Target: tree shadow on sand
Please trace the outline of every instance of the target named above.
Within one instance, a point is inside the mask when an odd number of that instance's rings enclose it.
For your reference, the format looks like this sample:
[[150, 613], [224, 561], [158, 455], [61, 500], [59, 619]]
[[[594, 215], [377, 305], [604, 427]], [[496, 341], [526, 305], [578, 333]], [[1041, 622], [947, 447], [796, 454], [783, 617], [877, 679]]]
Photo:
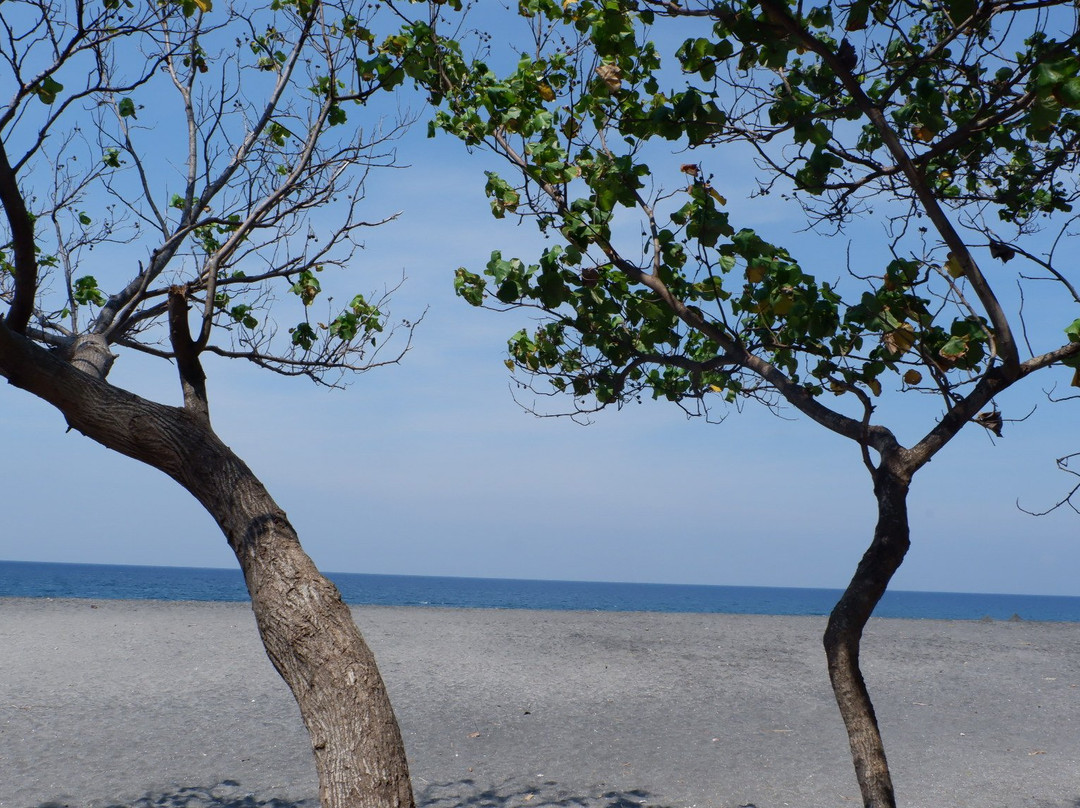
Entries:
[[[623, 791], [596, 789], [594, 793], [584, 794], [574, 792], [551, 780], [526, 786], [519, 781], [506, 781], [500, 784], [483, 786], [470, 778], [454, 782], [417, 784], [416, 801], [419, 808], [643, 808], [669, 808], [653, 801], [649, 792], [638, 789]], [[247, 790], [236, 781], [226, 780], [212, 786], [182, 786], [148, 793], [130, 802], [109, 803], [105, 808], [319, 808], [318, 799], [287, 800], [274, 797], [262, 797]], [[77, 802], [48, 801], [35, 808], [82, 808]]]
[[[416, 784], [416, 800], [418, 808], [644, 808], [672, 808], [655, 800], [655, 796], [643, 789], [619, 790], [605, 790], [598, 786], [591, 794], [576, 793], [553, 781], [524, 785], [518, 780], [508, 780], [496, 785], [483, 785], [472, 779], [468, 778], [452, 782]], [[245, 789], [237, 781], [225, 780], [213, 786], [176, 787], [168, 790], [150, 792], [130, 802], [111, 803], [103, 808], [319, 808], [318, 798], [291, 800], [273, 797], [263, 798]], [[1080, 797], [1059, 802], [1041, 802], [1038, 808], [1080, 808]], [[36, 808], [82, 808], [78, 802], [50, 801], [39, 804]], [[737, 808], [756, 808], [752, 803]]]
[[423, 808], [641, 808], [646, 805], [652, 808], [662, 808], [648, 791], [636, 789], [626, 791], [604, 790], [600, 787], [588, 794], [577, 793], [551, 780], [525, 785], [519, 780], [509, 780], [497, 785], [484, 786], [471, 779], [466, 778], [455, 782], [416, 784], [416, 803]]
[[[276, 798], [263, 798], [242, 787], [237, 781], [225, 780], [213, 786], [179, 786], [170, 789], [150, 792], [130, 802], [111, 803], [105, 808], [319, 808], [318, 799], [287, 800]], [[79, 804], [60, 801], [50, 801], [41, 804], [36, 808], [80, 808]]]

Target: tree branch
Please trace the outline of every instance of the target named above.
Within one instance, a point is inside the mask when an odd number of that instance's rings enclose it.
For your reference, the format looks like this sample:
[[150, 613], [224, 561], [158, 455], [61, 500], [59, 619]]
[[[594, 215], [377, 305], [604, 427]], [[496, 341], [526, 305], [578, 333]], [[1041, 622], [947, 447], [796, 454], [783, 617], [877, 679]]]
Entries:
[[188, 321], [187, 285], [177, 285], [169, 288], [168, 296], [169, 332], [183, 393], [184, 407], [209, 429], [210, 423], [206, 387], [206, 377], [199, 358], [199, 348], [191, 337]]
[[1007, 316], [970, 252], [929, 187], [923, 174], [906, 150], [880, 108], [865, 94], [859, 81], [839, 56], [791, 17], [786, 7], [775, 0], [759, 0], [760, 4], [794, 36], [823, 60], [841, 81], [859, 108], [879, 132], [886, 147], [900, 167], [924, 209], [978, 296], [993, 326], [1001, 358], [1008, 373], [1013, 376], [1018, 375], [1020, 362], [1017, 347]]
[[6, 148], [0, 142], [0, 199], [5, 211], [12, 237], [15, 288], [14, 297], [5, 319], [7, 327], [18, 333], [24, 333], [32, 315], [37, 292], [38, 272], [35, 245], [34, 224], [19, 188], [17, 177], [9, 162]]

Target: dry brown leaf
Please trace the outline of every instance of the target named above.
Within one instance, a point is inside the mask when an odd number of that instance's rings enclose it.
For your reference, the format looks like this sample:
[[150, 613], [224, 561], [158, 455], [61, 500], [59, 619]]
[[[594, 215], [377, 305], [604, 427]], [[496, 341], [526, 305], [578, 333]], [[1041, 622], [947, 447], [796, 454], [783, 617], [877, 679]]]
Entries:
[[910, 324], [905, 322], [900, 324], [897, 328], [891, 331], [884, 333], [882, 337], [882, 342], [887, 351], [892, 354], [902, 354], [911, 349], [915, 342], [915, 333], [913, 328]]
[[619, 91], [622, 87], [621, 72], [620, 68], [614, 64], [605, 63], [600, 65], [596, 68], [596, 72], [606, 85], [610, 91], [615, 92]]

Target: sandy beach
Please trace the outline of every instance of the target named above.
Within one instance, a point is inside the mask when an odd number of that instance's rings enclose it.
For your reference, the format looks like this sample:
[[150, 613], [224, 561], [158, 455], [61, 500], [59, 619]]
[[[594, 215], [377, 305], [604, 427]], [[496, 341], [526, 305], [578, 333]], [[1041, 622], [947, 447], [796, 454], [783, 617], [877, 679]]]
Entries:
[[[859, 805], [858, 792], [820, 648], [822, 618], [676, 614], [545, 612], [364, 607], [353, 611], [379, 661], [405, 735], [418, 802], [436, 807], [508, 808], [550, 806], [710, 808]], [[306, 734], [291, 696], [264, 656], [248, 604], [0, 599], [0, 805], [4, 808], [317, 808], [317, 788]], [[1080, 624], [874, 620], [864, 643], [864, 670], [876, 702], [901, 806], [1076, 808], [1080, 803]]]

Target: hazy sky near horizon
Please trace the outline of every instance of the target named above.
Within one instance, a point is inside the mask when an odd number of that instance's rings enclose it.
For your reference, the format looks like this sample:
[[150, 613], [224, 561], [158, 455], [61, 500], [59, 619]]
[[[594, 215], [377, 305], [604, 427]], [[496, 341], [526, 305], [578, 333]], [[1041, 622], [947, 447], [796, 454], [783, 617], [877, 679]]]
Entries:
[[[790, 411], [780, 418], [752, 402], [715, 425], [686, 417], [675, 405], [657, 401], [599, 413], [588, 427], [563, 418], [535, 418], [515, 403], [504, 359], [506, 338], [526, 321], [522, 315], [478, 311], [453, 296], [452, 279], [458, 265], [479, 272], [493, 249], [534, 260], [543, 245], [532, 224], [493, 220], [483, 191], [486, 156], [469, 153], [445, 136], [427, 141], [421, 123], [397, 147], [402, 169], [375, 171], [369, 180], [365, 214], [372, 219], [400, 211], [398, 220], [368, 232], [350, 284], [373, 290], [407, 277], [391, 307], [394, 317], [425, 316], [402, 363], [358, 376], [345, 391], [328, 390], [217, 359], [207, 361], [212, 419], [219, 434], [258, 474], [293, 521], [308, 552], [323, 570], [347, 572], [778, 586], [843, 587], [871, 538], [875, 515], [870, 481], [856, 446]], [[1068, 385], [1070, 372], [1055, 368], [997, 400], [1008, 419], [1036, 412], [1024, 422], [1006, 424], [1001, 440], [972, 424], [917, 475], [910, 496], [913, 547], [892, 588], [904, 589], [1080, 595], [1080, 518], [1067, 508], [1037, 519], [1016, 506], [1042, 510], [1067, 492], [1074, 480], [1055, 468], [1055, 458], [1080, 448], [1073, 404], [1051, 404], [1043, 390]], [[66, 426], [55, 409], [6, 384], [0, 391], [5, 456], [16, 470], [4, 484], [0, 559], [225, 567], [236, 562], [217, 528], [192, 497], [164, 475], [102, 448]], [[802, 230], [802, 216], [776, 199], [751, 207], [745, 200], [753, 186], [749, 163], [716, 154], [718, 185], [744, 223]], [[180, 403], [179, 387], [170, 365], [122, 354], [111, 380], [162, 402]], [[941, 411], [937, 400], [886, 393], [883, 401], [903, 442], [925, 434]], [[849, 247], [872, 249], [880, 241], [880, 225], [868, 220], [815, 254], [825, 267], [806, 266], [813, 274], [834, 274]]]

